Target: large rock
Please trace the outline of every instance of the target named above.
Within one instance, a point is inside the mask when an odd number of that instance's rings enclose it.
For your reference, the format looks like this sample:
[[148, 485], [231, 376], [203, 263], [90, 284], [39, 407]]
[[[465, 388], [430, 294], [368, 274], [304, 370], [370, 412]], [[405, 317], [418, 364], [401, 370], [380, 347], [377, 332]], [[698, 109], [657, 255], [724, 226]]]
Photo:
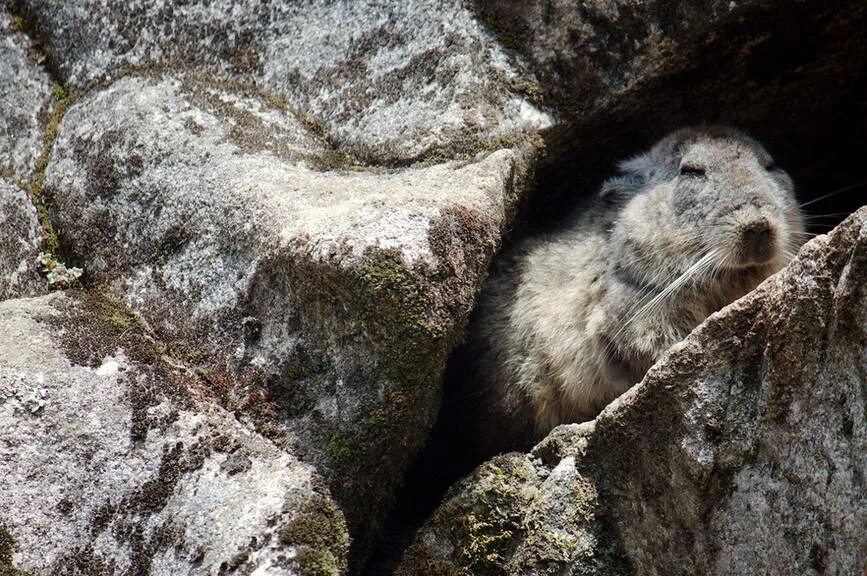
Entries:
[[[863, 47], [867, 42], [867, 3], [838, 0], [750, 0], [648, 1], [616, 0], [472, 0], [478, 16], [500, 40], [521, 55], [540, 84], [542, 107], [553, 110], [559, 125], [545, 135], [550, 163], [539, 167], [539, 189], [545, 191], [545, 200], [530, 204], [523, 217], [541, 232], [575, 206], [575, 194], [594, 195], [601, 181], [611, 176], [617, 161], [642, 151], [670, 132], [687, 125], [718, 124], [737, 126], [762, 142], [796, 182], [798, 191], [806, 199], [862, 181], [861, 158], [867, 142], [867, 115], [863, 114], [865, 75]], [[843, 195], [835, 198], [833, 208], [821, 212], [852, 212], [864, 201], [854, 192], [850, 204]]]
[[465, 322], [487, 266], [527, 176], [536, 149], [529, 142], [477, 156], [472, 160], [397, 170], [323, 170], [334, 165], [333, 151], [292, 114], [253, 95], [239, 94], [186, 77], [125, 78], [76, 102], [64, 117], [44, 180], [61, 243], [84, 260], [88, 280], [107, 283], [186, 361], [206, 369], [215, 388], [225, 389], [230, 402], [247, 406], [250, 417], [323, 471], [346, 511], [360, 551], [382, 517], [408, 463], [421, 444], [438, 406], [440, 376], [447, 356]]
[[415, 0], [408, 2], [333, 2], [326, 0], [300, 3], [215, 1], [203, 4], [143, 1], [95, 3], [84, 0], [21, 0], [20, 9], [44, 39], [49, 58], [65, 83], [80, 90], [138, 67], [205, 70], [223, 77], [248, 81], [278, 96], [303, 113], [315, 117], [343, 147], [370, 161], [402, 163], [435, 153], [448, 158], [514, 137], [516, 133], [549, 125], [551, 120], [527, 100], [534, 87], [459, 0]]
[[37, 55], [31, 41], [15, 26], [18, 21], [13, 19], [4, 4], [0, 4], [0, 174], [20, 179], [29, 179], [34, 176], [37, 160], [42, 151], [45, 129], [53, 101], [51, 82], [45, 70], [36, 63]]
[[36, 210], [26, 192], [16, 185], [0, 176], [0, 300], [17, 296], [34, 295], [45, 291], [47, 284], [39, 275], [37, 257], [43, 245], [42, 230], [38, 221]]
[[116, 302], [91, 294], [68, 296], [56, 293], [42, 298], [9, 300], [0, 303], [0, 479], [0, 573], [7, 574], [3, 547], [14, 541], [12, 561], [19, 569], [36, 574], [211, 574], [222, 573], [323, 575], [343, 572], [347, 559], [348, 537], [342, 515], [313, 468], [241, 425], [231, 414], [211, 403], [206, 384], [191, 372], [165, 356], [132, 315]]
[[[776, 85], [784, 73], [798, 73], [796, 66], [813, 66], [813, 61], [799, 62], [798, 57], [833, 56], [848, 48], [849, 38], [841, 37], [841, 44], [817, 53], [814, 46], [804, 47], [789, 45], [802, 35], [810, 40], [853, 32], [857, 43], [864, 34], [858, 27], [865, 17], [865, 6], [858, 2], [798, 0], [789, 3], [776, 0], [703, 0], [691, 2], [610, 0], [591, 2], [576, 0], [473, 0], [474, 9], [499, 39], [525, 57], [552, 105], [571, 120], [581, 123], [600, 113], [630, 114], [629, 107], [638, 106], [643, 114], [653, 109], [646, 107], [653, 99], [647, 90], [680, 91], [682, 98], [696, 98], [703, 92], [692, 90], [705, 81], [716, 78], [713, 87], [722, 99], [750, 90], [761, 92]], [[858, 63], [839, 62], [834, 72], [858, 71]], [[720, 78], [719, 69], [707, 70], [709, 60], [727, 67], [727, 74]], [[690, 103], [675, 102], [671, 108], [686, 108], [695, 113]], [[755, 101], [742, 102], [742, 109], [754, 105]], [[767, 74], [766, 82], [758, 82], [761, 74]], [[784, 29], [794, 26], [798, 32]]]
[[408, 551], [398, 574], [707, 574], [732, 575], [773, 574], [861, 574], [865, 568], [864, 527], [867, 517], [864, 484], [867, 444], [864, 385], [867, 376], [867, 206], [827, 235], [812, 240], [789, 266], [748, 295], [715, 314], [666, 355], [641, 382], [612, 404], [594, 422], [557, 428], [529, 454], [507, 454], [485, 464], [453, 489]]

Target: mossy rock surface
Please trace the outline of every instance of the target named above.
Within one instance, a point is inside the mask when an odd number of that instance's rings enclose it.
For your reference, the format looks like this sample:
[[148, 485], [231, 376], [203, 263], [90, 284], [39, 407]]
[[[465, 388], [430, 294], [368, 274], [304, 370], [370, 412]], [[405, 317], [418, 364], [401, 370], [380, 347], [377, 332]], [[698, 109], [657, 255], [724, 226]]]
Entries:
[[[190, 372], [204, 394], [287, 451], [318, 468], [346, 515], [357, 565], [377, 534], [406, 468], [422, 445], [439, 403], [441, 374], [452, 347], [459, 340], [475, 298], [543, 147], [537, 131], [553, 122], [529, 97], [535, 84], [461, 3], [308, 3], [304, 5], [221, 1], [200, 5], [159, 6], [138, 1], [97, 6], [49, 0], [23, 0], [0, 9], [36, 72], [50, 79], [42, 86], [51, 105], [42, 112], [27, 188], [33, 197], [47, 252], [84, 270], [80, 285], [89, 293], [106, 288], [122, 305], [92, 329], [133, 333], [145, 326], [158, 346], [156, 351]], [[146, 483], [133, 506], [145, 512], [160, 508], [176, 483], [175, 474]], [[101, 342], [75, 329], [69, 346], [90, 362], [100, 362]], [[136, 409], [133, 438], [147, 434], [146, 409]], [[126, 328], [125, 306], [142, 320]], [[149, 408], [152, 394], [148, 389], [137, 403]], [[340, 571], [345, 560], [330, 550]]]
[[[0, 463], [0, 569], [13, 575], [34, 574], [97, 574], [110, 573], [199, 574], [231, 569], [248, 573], [264, 567], [290, 573], [299, 557], [311, 549], [326, 554], [335, 574], [346, 571], [349, 538], [343, 514], [316, 470], [241, 424], [232, 414], [221, 408], [204, 378], [169, 357], [163, 344], [123, 304], [107, 294], [92, 290], [0, 302], [0, 425], [7, 457]], [[323, 574], [312, 568], [297, 574]], [[299, 528], [286, 533], [285, 525]]]
[[43, 194], [52, 208], [59, 241], [85, 269], [84, 285], [102, 284], [140, 316], [172, 356], [203, 378], [215, 399], [284, 448], [317, 467], [345, 512], [353, 539], [354, 558], [362, 558], [379, 529], [406, 468], [423, 443], [438, 407], [441, 375], [449, 353], [460, 338], [489, 263], [527, 185], [540, 150], [536, 137], [513, 138], [508, 147], [442, 163], [426, 163], [406, 168], [334, 167], [322, 161], [332, 156], [334, 147], [298, 115], [252, 89], [190, 73], [173, 75], [157, 72], [123, 78], [75, 99], [63, 117], [44, 176]]

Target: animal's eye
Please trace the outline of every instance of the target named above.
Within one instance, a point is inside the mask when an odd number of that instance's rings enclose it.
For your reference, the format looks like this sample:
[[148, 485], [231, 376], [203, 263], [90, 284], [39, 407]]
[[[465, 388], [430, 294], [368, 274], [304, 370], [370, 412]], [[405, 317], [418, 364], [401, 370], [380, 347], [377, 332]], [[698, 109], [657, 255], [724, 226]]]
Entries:
[[700, 177], [705, 175], [705, 169], [699, 166], [685, 164], [680, 167], [680, 175], [684, 176], [693, 177]]
[[778, 170], [778, 166], [774, 163], [773, 162], [766, 166], [766, 170], [769, 171], [773, 171]]

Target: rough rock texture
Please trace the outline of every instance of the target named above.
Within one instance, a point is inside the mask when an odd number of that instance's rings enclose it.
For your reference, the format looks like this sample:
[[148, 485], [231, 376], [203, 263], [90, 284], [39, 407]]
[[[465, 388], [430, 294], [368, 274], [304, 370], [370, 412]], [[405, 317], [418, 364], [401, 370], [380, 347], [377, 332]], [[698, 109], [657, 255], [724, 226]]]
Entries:
[[526, 177], [535, 149], [529, 144], [477, 156], [474, 160], [398, 170], [330, 170], [333, 151], [290, 113], [253, 95], [238, 94], [191, 78], [125, 78], [76, 102], [64, 116], [45, 177], [45, 190], [62, 244], [83, 258], [89, 281], [106, 282], [186, 361], [208, 369], [215, 388], [229, 388], [230, 401], [246, 407], [275, 437], [321, 468], [349, 517], [356, 543], [361, 547], [382, 515], [407, 463], [418, 449], [437, 409], [440, 372], [471, 308], [483, 274]]
[[[629, 0], [473, 0], [476, 13], [498, 39], [521, 55], [540, 84], [542, 108], [554, 110], [559, 124], [545, 136], [551, 164], [540, 166], [538, 190], [544, 190], [545, 199], [530, 205], [525, 217], [543, 230], [575, 205], [575, 193], [592, 194], [612, 172], [616, 161], [642, 151], [674, 129], [693, 124], [736, 125], [762, 142], [794, 179], [799, 193], [808, 198], [864, 180], [860, 162], [867, 142], [867, 117], [863, 95], [867, 89], [863, 47], [867, 42], [867, 3], [862, 1], [768, 0], [633, 1]], [[862, 202], [844, 205], [849, 213]], [[833, 212], [842, 211], [840, 196]]]
[[231, 414], [207, 401], [206, 386], [198, 377], [164, 357], [133, 316], [117, 303], [92, 294], [71, 296], [54, 294], [35, 299], [14, 299], [0, 303], [0, 469], [0, 540], [14, 540], [12, 563], [19, 569], [37, 574], [212, 574], [229, 572], [249, 574], [333, 574], [345, 569], [349, 542], [343, 518], [314, 469], [240, 424]]
[[[679, 82], [671, 82], [674, 75], [694, 72], [707, 65], [709, 58], [724, 62], [730, 49], [739, 52], [742, 61], [736, 73], [745, 76], [743, 84], [748, 85], [751, 76], [766, 71], [751, 67], [769, 64], [753, 60], [753, 52], [765, 52], [771, 57], [789, 38], [785, 35], [773, 35], [775, 20], [782, 24], [796, 23], [800, 11], [812, 12], [814, 29], [827, 33], [844, 25], [844, 20], [854, 21], [863, 18], [865, 6], [837, 1], [821, 3], [804, 0], [786, 3], [763, 0], [703, 0], [696, 2], [605, 0], [590, 2], [575, 0], [473, 0], [476, 11], [501, 40], [527, 57], [547, 94], [565, 114], [584, 118], [612, 108], [626, 109], [649, 86], [685, 88], [691, 78], [678, 78]], [[789, 61], [778, 61], [775, 75], [786, 71]], [[717, 80], [732, 82], [731, 74]], [[839, 7], [848, 8], [841, 14]]]
[[334, 2], [323, 0], [302, 3], [215, 1], [206, 4], [144, 1], [95, 3], [84, 0], [21, 0], [19, 9], [41, 34], [53, 65], [65, 84], [80, 90], [138, 67], [194, 68], [253, 83], [286, 100], [291, 106], [323, 123], [341, 144], [362, 158], [380, 162], [404, 162], [438, 151], [450, 158], [455, 151], [468, 152], [521, 131], [550, 125], [551, 120], [532, 105], [525, 94], [533, 87], [529, 79], [519, 73], [501, 48], [458, 0], [415, 0], [408, 2]]
[[827, 235], [812, 240], [793, 263], [748, 295], [715, 314], [657, 364], [644, 379], [590, 423], [559, 427], [529, 454], [508, 454], [485, 464], [453, 490], [407, 552], [399, 574], [708, 574], [731, 575], [774, 574], [861, 574], [866, 567], [864, 531], [867, 514], [864, 493], [867, 441], [864, 386], [867, 370], [867, 206]]
[[27, 180], [34, 175], [37, 160], [42, 150], [44, 132], [53, 100], [51, 83], [47, 74], [35, 61], [39, 59], [30, 41], [17, 27], [16, 22], [4, 6], [0, 3], [0, 174]]
[[[142, 574], [175, 561], [181, 574], [199, 560], [192, 549], [211, 550], [200, 561], [218, 569], [282, 554], [311, 573], [342, 573], [347, 562], [342, 521], [318, 484], [279, 510], [278, 524], [314, 508], [323, 517], [280, 532], [287, 549], [272, 538], [279, 527], [256, 520], [240, 530], [261, 531], [245, 558], [231, 533], [239, 519], [227, 517], [228, 531], [201, 532], [208, 523], [188, 521], [190, 508], [143, 510], [136, 495], [160, 471], [160, 461], [186, 460], [189, 441], [214, 447], [203, 462], [224, 464], [210, 428], [190, 429], [190, 418], [224, 422], [233, 435], [248, 434], [264, 459], [323, 477], [347, 521], [357, 568], [378, 530], [408, 463], [419, 450], [436, 412], [444, 363], [459, 335], [518, 199], [528, 190], [544, 136], [557, 168], [538, 186], [547, 196], [536, 204], [564, 214], [557, 198], [570, 199], [636, 143], [636, 126], [668, 130], [666, 123], [730, 118], [726, 112], [743, 111], [748, 127], [774, 125], [780, 141], [811, 141], [812, 132], [826, 130], [815, 146], [834, 169], [823, 173], [805, 152], [795, 164], [820, 174], [862, 172], [857, 145], [846, 162], [843, 147], [819, 145], [859, 127], [857, 110], [834, 99], [863, 85], [864, 3], [810, 1], [678, 2], [469, 2], [464, 0], [252, 2], [236, 1], [4, 0], [0, 13], [0, 173], [26, 183], [38, 206], [47, 245], [84, 269], [79, 306], [87, 310], [103, 289], [122, 300], [107, 317], [125, 322], [124, 306], [136, 311], [146, 327], [130, 329], [171, 360], [105, 349], [68, 378], [98, 369], [106, 358], [178, 385], [161, 405], [176, 406], [179, 416], [160, 420], [160, 431], [138, 440], [144, 451], [118, 451], [124, 475], [109, 527], [74, 541], [79, 558], [97, 554], [121, 568], [145, 558]], [[608, 510], [610, 495], [582, 463], [594, 449], [592, 433], [584, 443], [563, 441], [564, 453], [543, 466], [520, 454], [481, 490], [495, 503], [465, 519], [473, 574], [509, 564], [519, 573], [540, 572], [569, 558], [591, 571], [639, 557], [597, 512]], [[31, 207], [3, 185], [0, 266], [20, 266], [35, 239]], [[43, 541], [49, 563], [72, 552], [14, 519], [0, 535], [0, 572], [11, 540], [17, 540], [15, 559], [35, 570]], [[225, 457], [228, 479], [246, 478], [244, 457]], [[520, 495], [538, 504], [531, 517], [513, 502], [513, 475]], [[98, 384], [108, 397], [132, 388], [108, 376]], [[229, 509], [265, 514], [253, 495]], [[80, 492], [79, 508], [93, 512], [97, 494]], [[181, 473], [179, 481], [207, 482], [198, 467]], [[17, 295], [2, 282], [20, 282], [14, 274], [0, 279], [0, 299]], [[827, 121], [815, 108], [841, 111], [842, 123]], [[196, 533], [180, 545], [175, 524]], [[50, 518], [64, 535], [79, 526]], [[84, 394], [76, 402], [101, 402]]]
[[48, 286], [38, 273], [37, 257], [43, 245], [42, 230], [38, 221], [36, 211], [26, 192], [14, 184], [0, 176], [0, 300], [17, 296], [34, 295], [44, 291]]

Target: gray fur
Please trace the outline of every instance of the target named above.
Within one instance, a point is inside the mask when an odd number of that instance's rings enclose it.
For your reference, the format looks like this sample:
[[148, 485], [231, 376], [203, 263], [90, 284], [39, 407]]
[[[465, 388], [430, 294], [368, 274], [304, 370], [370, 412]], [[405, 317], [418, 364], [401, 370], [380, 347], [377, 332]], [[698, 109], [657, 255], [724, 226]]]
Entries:
[[[540, 437], [557, 424], [591, 419], [613, 399], [639, 380], [661, 354], [714, 312], [757, 286], [761, 281], [784, 266], [804, 239], [804, 225], [789, 176], [772, 166], [771, 156], [756, 141], [731, 128], [685, 128], [664, 138], [644, 154], [620, 163], [620, 174], [604, 183], [600, 193], [571, 225], [559, 233], [525, 241], [512, 256], [510, 263], [492, 276], [481, 296], [474, 333], [485, 405], [490, 412], [484, 434], [526, 442]], [[700, 260], [705, 263], [698, 274], [665, 296], [653, 300]], [[757, 248], [747, 242], [747, 231], [770, 228]]]

